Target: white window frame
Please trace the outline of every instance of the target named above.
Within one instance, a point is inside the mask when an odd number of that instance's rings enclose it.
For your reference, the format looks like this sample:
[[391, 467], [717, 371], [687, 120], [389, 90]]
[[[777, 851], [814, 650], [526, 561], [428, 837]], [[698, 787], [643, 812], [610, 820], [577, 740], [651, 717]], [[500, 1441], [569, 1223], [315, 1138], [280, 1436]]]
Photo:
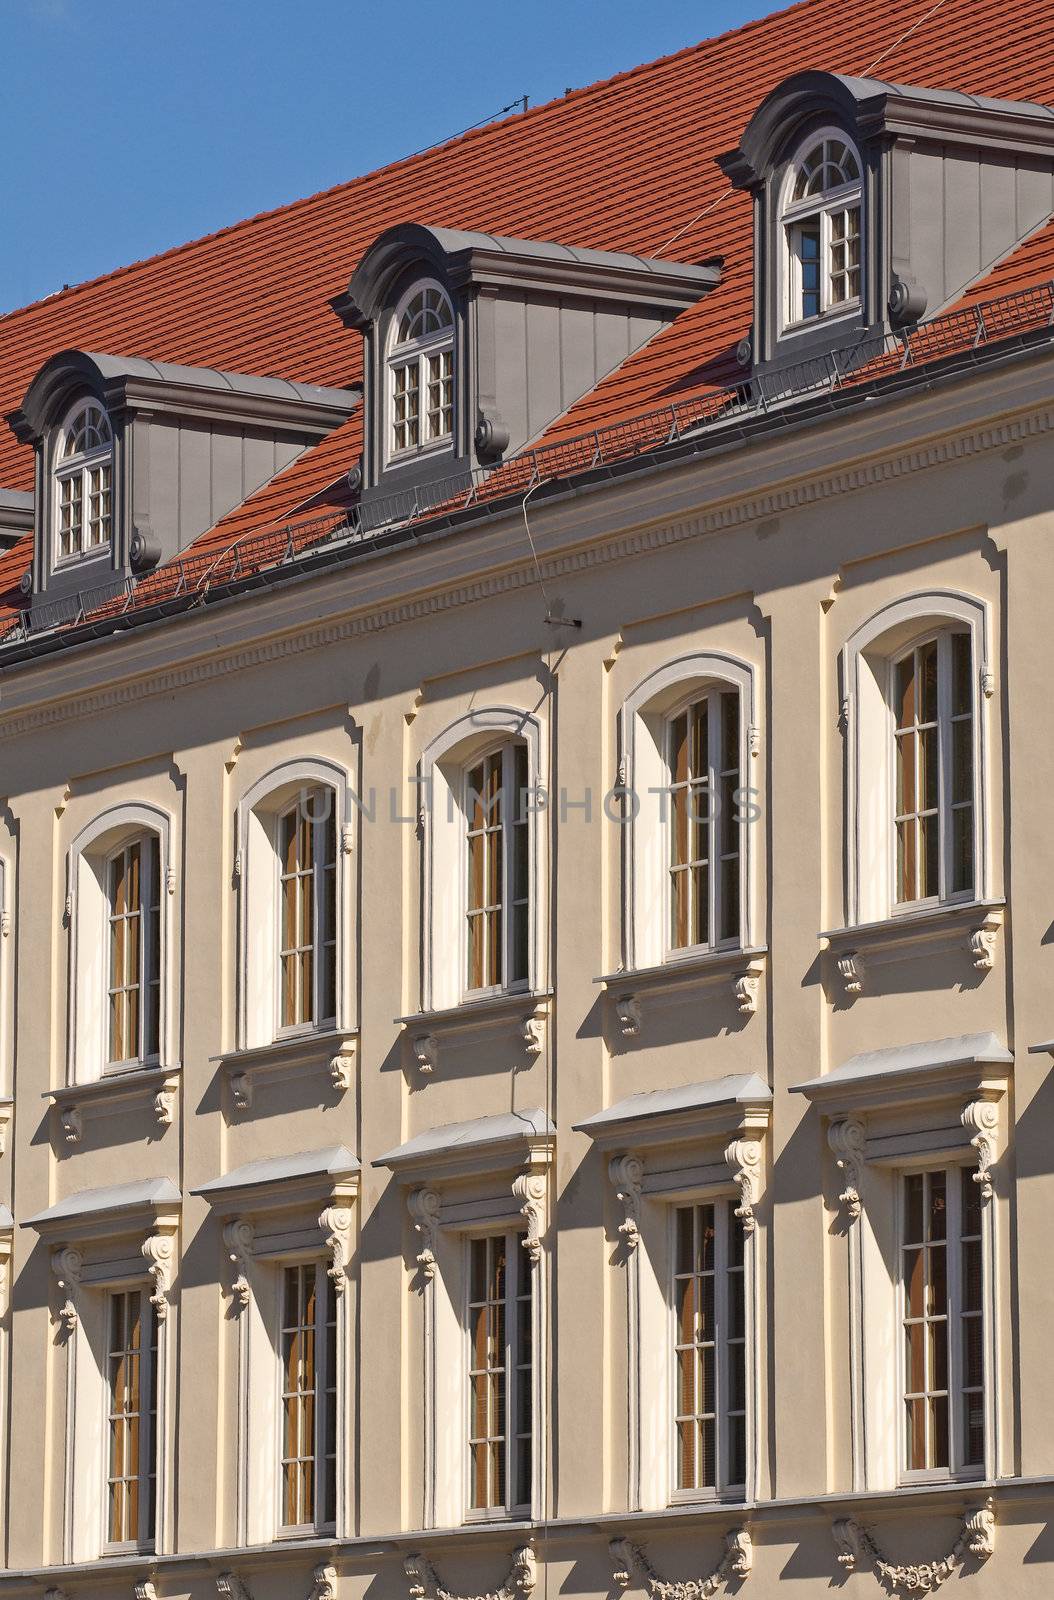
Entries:
[[[529, 712], [509, 707], [484, 707], [457, 719], [428, 744], [421, 757], [419, 779], [424, 819], [422, 888], [422, 1011], [450, 1008], [485, 997], [488, 991], [468, 989], [467, 916], [467, 852], [465, 790], [467, 772], [484, 754], [510, 742], [522, 742], [527, 748], [527, 786], [531, 794], [548, 789], [545, 726]], [[527, 979], [488, 992], [538, 994], [546, 990], [547, 956], [549, 832], [543, 810], [528, 800], [528, 915]]]
[[[529, 930], [531, 913], [530, 813], [522, 821], [516, 818], [518, 799], [515, 782], [515, 752], [517, 745], [527, 751], [525, 742], [503, 737], [473, 752], [463, 765], [461, 802], [463, 819], [461, 862], [462, 888], [465, 904], [461, 933], [464, 949], [462, 977], [464, 999], [479, 999], [498, 994], [527, 992], [529, 985], [529, 932], [527, 943], [528, 972], [521, 977], [510, 977], [513, 947], [513, 902], [511, 894], [514, 866], [515, 828], [521, 826], [528, 829], [528, 871], [527, 894]], [[468, 886], [470, 871], [469, 835], [473, 794], [470, 787], [471, 771], [500, 753], [502, 767], [501, 792], [501, 841], [502, 871], [501, 930], [502, 983], [472, 986], [469, 974], [470, 943], [468, 929]]]
[[[273, 1044], [283, 1039], [354, 1028], [349, 940], [352, 875], [349, 865], [353, 847], [351, 782], [347, 769], [326, 758], [294, 758], [269, 770], [244, 791], [235, 809], [234, 871], [238, 889], [237, 1049], [246, 1049]], [[336, 1017], [287, 1028], [281, 1026], [280, 993], [280, 899], [279, 820], [302, 791], [320, 787], [332, 794], [335, 811], [336, 835], [335, 892], [336, 977]]]
[[[427, 456], [453, 451], [457, 417], [456, 315], [450, 296], [435, 279], [417, 279], [401, 298], [389, 323], [384, 366], [384, 465], [395, 467]], [[452, 411], [450, 432], [431, 439], [424, 438], [428, 412], [428, 359], [450, 353], [451, 363]], [[395, 414], [394, 398], [395, 370], [415, 363], [418, 379], [418, 413], [419, 439], [416, 445], [397, 448], [394, 442]], [[430, 289], [441, 296], [450, 314], [450, 325], [402, 343], [397, 342], [399, 326], [410, 302], [418, 295]]]
[[11, 972], [14, 942], [13, 936], [14, 924], [14, 874], [5, 855], [0, 855], [0, 1132], [4, 1127], [2, 1098], [9, 1093], [13, 1014]]
[[[94, 818], [75, 838], [67, 855], [67, 912], [69, 924], [69, 968], [67, 1082], [70, 1086], [149, 1067], [174, 1067], [177, 1063], [175, 1043], [176, 1003], [176, 823], [172, 814], [149, 802], [130, 802], [111, 807]], [[123, 845], [151, 833], [157, 839], [160, 899], [158, 933], [160, 982], [157, 1055], [131, 1062], [110, 1063], [107, 995], [109, 990], [109, 864], [115, 852]]]
[[526, 1518], [531, 1515], [533, 1497], [534, 1457], [538, 1447], [538, 1431], [535, 1419], [537, 1397], [536, 1340], [532, 1337], [532, 1482], [527, 1500], [515, 1501], [509, 1498], [499, 1506], [488, 1508], [471, 1506], [472, 1464], [471, 1460], [472, 1404], [470, 1373], [472, 1364], [471, 1295], [471, 1255], [473, 1244], [487, 1236], [503, 1238], [506, 1246], [508, 1264], [515, 1263], [513, 1273], [507, 1273], [505, 1301], [505, 1413], [506, 1487], [513, 1481], [517, 1436], [514, 1425], [518, 1409], [519, 1362], [514, 1359], [520, 1346], [509, 1337], [509, 1329], [517, 1327], [516, 1310], [519, 1287], [526, 1282], [530, 1291], [532, 1324], [534, 1320], [538, 1276], [523, 1248], [524, 1233], [521, 1227], [496, 1230], [471, 1230], [462, 1235], [462, 1360], [463, 1406], [461, 1436], [464, 1455], [463, 1480], [465, 1487], [464, 1522], [481, 1523]]
[[[281, 1015], [282, 975], [281, 966], [284, 944], [281, 834], [286, 820], [293, 812], [298, 814], [305, 796], [297, 791], [274, 815], [276, 883], [275, 888], [275, 907], [277, 926], [274, 937], [278, 963], [276, 986], [278, 1008], [275, 1037], [281, 1039], [304, 1033], [332, 1030], [336, 1025], [336, 981], [334, 985], [334, 1010], [332, 1015], [324, 1010], [324, 951], [326, 942], [320, 937], [325, 924], [326, 875], [332, 870], [334, 960], [335, 976], [339, 955], [337, 927], [338, 895], [337, 862], [341, 848], [339, 817], [334, 817], [334, 858], [332, 868], [318, 865], [320, 840], [324, 840], [329, 813], [317, 818], [306, 808], [312, 829], [312, 909], [314, 936], [312, 942], [312, 1017], [299, 1022], [283, 1023]], [[336, 791], [325, 785], [326, 805], [335, 810]]]
[[[102, 1554], [107, 1555], [153, 1552], [155, 1546], [159, 1510], [157, 1490], [160, 1461], [160, 1408], [155, 1419], [150, 1415], [155, 1406], [154, 1381], [160, 1390], [162, 1329], [147, 1286], [134, 1284], [109, 1286], [103, 1293], [103, 1319], [106, 1362], [102, 1375], [105, 1393], [104, 1414], [102, 1480], [103, 1485], [102, 1510], [103, 1517]], [[153, 1509], [155, 1538], [114, 1541], [109, 1538], [110, 1435], [112, 1396], [109, 1368], [111, 1307], [116, 1295], [139, 1295], [141, 1324], [150, 1330], [158, 1345], [156, 1373], [151, 1362], [140, 1355], [140, 1469], [138, 1475], [140, 1498], [140, 1515], [143, 1514], [143, 1486], [149, 1483], [150, 1473], [144, 1472], [143, 1445], [143, 1420], [153, 1426], [154, 1434], [150, 1441], [155, 1483], [155, 1503]]]
[[[659, 966], [708, 950], [752, 949], [754, 937], [759, 818], [752, 822], [753, 808], [765, 803], [760, 779], [757, 669], [748, 662], [722, 652], [698, 652], [678, 658], [649, 673], [627, 696], [620, 711], [619, 726], [622, 775], [626, 790], [625, 823], [621, 830], [623, 854], [623, 967], [627, 972]], [[739, 761], [741, 805], [740, 844], [740, 934], [734, 939], [674, 950], [670, 941], [670, 828], [669, 781], [667, 729], [676, 712], [713, 692], [737, 692], [739, 699]]]
[[715, 1416], [716, 1457], [718, 1482], [714, 1486], [678, 1487], [678, 1380], [676, 1354], [677, 1336], [676, 1284], [677, 1280], [677, 1214], [683, 1210], [713, 1205], [716, 1220], [719, 1209], [724, 1220], [715, 1228], [714, 1280], [715, 1322], [719, 1337], [715, 1349], [715, 1372], [718, 1398], [723, 1401], [730, 1390], [728, 1337], [729, 1311], [728, 1286], [728, 1238], [738, 1195], [718, 1192], [685, 1198], [667, 1204], [667, 1262], [669, 1383], [667, 1401], [670, 1458], [669, 1463], [670, 1504], [738, 1501], [745, 1497], [750, 1449], [750, 1395], [754, 1352], [751, 1344], [749, 1279], [750, 1235], [745, 1233], [742, 1270], [744, 1309], [744, 1399], [745, 1473], [743, 1481], [729, 1479], [726, 1469], [730, 1452], [729, 1407], [721, 1406]]
[[[109, 850], [102, 863], [105, 875], [104, 890], [107, 901], [107, 947], [105, 951], [107, 1010], [115, 992], [112, 977], [115, 910], [111, 888], [111, 877], [116, 861], [135, 844], [141, 845], [140, 855], [139, 956], [138, 970], [135, 975], [139, 998], [138, 1049], [132, 1057], [112, 1058], [108, 1044], [104, 1051], [104, 1074], [126, 1071], [133, 1067], [157, 1065], [160, 1057], [160, 997], [162, 978], [160, 946], [164, 890], [160, 868], [160, 839], [151, 829], [128, 837]], [[158, 1049], [144, 1049], [145, 1001], [148, 989], [154, 985], [146, 963], [151, 941], [156, 941], [157, 950], [158, 1030]], [[157, 851], [158, 862], [156, 907], [149, 906], [146, 887], [149, 879], [142, 869], [143, 847], [149, 845]], [[129, 985], [120, 985], [121, 990], [127, 994]], [[110, 1031], [107, 1023], [107, 1039]]]
[[[781, 263], [781, 326], [784, 331], [806, 330], [827, 321], [859, 313], [863, 295], [866, 257], [866, 224], [863, 191], [863, 163], [856, 145], [843, 130], [830, 126], [811, 133], [797, 148], [781, 185], [778, 210], [779, 256]], [[860, 211], [860, 294], [838, 302], [831, 294], [832, 214], [855, 207]], [[828, 140], [840, 142], [852, 153], [862, 177], [794, 202], [792, 194], [802, 163], [819, 145]], [[801, 261], [794, 244], [800, 225], [813, 220], [820, 224], [819, 272], [820, 282], [820, 312], [807, 316], [802, 314]]]
[[[961, 1460], [962, 1348], [958, 1335], [962, 1309], [961, 1274], [961, 1173], [973, 1181], [977, 1174], [964, 1159], [948, 1161], [932, 1157], [895, 1170], [895, 1226], [896, 1256], [895, 1287], [897, 1342], [897, 1395], [898, 1407], [897, 1452], [898, 1483], [904, 1486], [922, 1483], [966, 1482], [979, 1481], [985, 1477], [985, 1462], [965, 1466]], [[907, 1381], [903, 1331], [905, 1288], [902, 1269], [905, 1230], [904, 1191], [906, 1177], [914, 1173], [942, 1171], [946, 1176], [948, 1197], [946, 1251], [948, 1314], [948, 1368], [949, 1466], [945, 1469], [911, 1469], [907, 1467], [906, 1389]], [[982, 1278], [981, 1306], [982, 1346], [987, 1346], [990, 1318], [986, 1278], [991, 1269], [985, 1251], [985, 1214], [982, 1207], [981, 1220]], [[985, 1409], [986, 1454], [989, 1423], [988, 1386], [990, 1375], [985, 1372], [983, 1394]]]
[[[113, 540], [116, 490], [113, 429], [106, 408], [95, 396], [85, 396], [78, 400], [68, 411], [55, 431], [52, 452], [51, 491], [53, 514], [53, 569], [70, 566], [112, 548]], [[86, 545], [83, 538], [89, 529], [88, 512], [91, 491], [90, 486], [92, 471], [109, 465], [110, 524], [108, 538]], [[79, 477], [82, 511], [80, 549], [62, 554], [60, 525], [62, 483]], [[61, 454], [65, 441], [81, 417], [90, 409], [99, 413], [109, 433], [109, 442], [62, 460]]]
[[[274, 1513], [275, 1540], [294, 1540], [310, 1534], [335, 1533], [340, 1502], [340, 1480], [339, 1457], [343, 1435], [338, 1424], [341, 1410], [341, 1318], [339, 1300], [325, 1258], [307, 1252], [274, 1259], [275, 1315], [274, 1340], [276, 1381], [274, 1447], [276, 1502]], [[317, 1289], [324, 1285], [330, 1297], [336, 1323], [335, 1346], [336, 1367], [333, 1400], [337, 1415], [334, 1419], [337, 1457], [335, 1461], [334, 1494], [336, 1516], [331, 1520], [323, 1520], [318, 1514], [323, 1488], [320, 1482], [325, 1461], [325, 1429], [327, 1418], [325, 1406], [319, 1404], [319, 1395], [326, 1397], [329, 1377], [325, 1337], [319, 1338], [319, 1321], [316, 1314], [315, 1337], [315, 1436], [314, 1440], [315, 1518], [308, 1523], [286, 1524], [282, 1521], [283, 1503], [284, 1422], [283, 1405], [285, 1371], [282, 1353], [282, 1331], [284, 1320], [284, 1284], [286, 1269], [313, 1266]]]
[[973, 688], [974, 880], [972, 893], [959, 892], [933, 904], [966, 905], [989, 900], [992, 890], [989, 749], [991, 736], [986, 705], [993, 688], [990, 608], [985, 600], [952, 590], [930, 590], [896, 599], [869, 617], [847, 640], [841, 652], [842, 707], [846, 737], [846, 921], [849, 926], [889, 920], [918, 911], [926, 902], [896, 902], [893, 664], [909, 646], [943, 631], [965, 630], [970, 632]]

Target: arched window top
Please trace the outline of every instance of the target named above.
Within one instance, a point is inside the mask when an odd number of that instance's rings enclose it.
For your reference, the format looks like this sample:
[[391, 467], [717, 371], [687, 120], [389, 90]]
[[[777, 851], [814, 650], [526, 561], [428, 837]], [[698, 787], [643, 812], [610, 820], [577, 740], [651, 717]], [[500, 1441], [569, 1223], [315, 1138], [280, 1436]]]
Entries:
[[76, 460], [109, 451], [112, 445], [112, 432], [107, 414], [97, 401], [85, 400], [78, 403], [67, 417], [63, 427], [58, 456], [60, 465], [70, 465]]
[[795, 203], [814, 197], [821, 197], [829, 193], [860, 181], [860, 164], [854, 148], [844, 136], [828, 130], [809, 145], [794, 164], [794, 180], [790, 198]]
[[404, 299], [393, 320], [395, 345], [399, 347], [444, 334], [453, 327], [453, 311], [447, 295], [437, 284], [431, 282], [415, 286]]

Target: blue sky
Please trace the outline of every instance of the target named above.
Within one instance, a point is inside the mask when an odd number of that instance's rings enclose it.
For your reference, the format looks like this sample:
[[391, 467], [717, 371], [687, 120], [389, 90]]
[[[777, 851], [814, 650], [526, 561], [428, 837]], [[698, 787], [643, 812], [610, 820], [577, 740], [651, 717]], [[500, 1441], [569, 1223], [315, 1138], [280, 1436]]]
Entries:
[[491, 0], [402, 0], [401, 5], [340, 0], [0, 0], [0, 58], [5, 66], [2, 123], [6, 157], [0, 203], [0, 312], [259, 212], [309, 194], [455, 134], [527, 93], [533, 105], [774, 10], [777, 0], [596, 0]]

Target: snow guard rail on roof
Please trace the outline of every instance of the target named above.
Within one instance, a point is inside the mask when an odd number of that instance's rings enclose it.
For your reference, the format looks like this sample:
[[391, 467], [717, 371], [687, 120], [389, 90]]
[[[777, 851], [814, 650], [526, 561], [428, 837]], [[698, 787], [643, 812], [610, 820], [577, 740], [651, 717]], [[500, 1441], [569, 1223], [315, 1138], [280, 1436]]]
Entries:
[[691, 443], [716, 426], [778, 416], [795, 402], [811, 396], [837, 403], [837, 397], [885, 379], [904, 378], [949, 358], [981, 359], [981, 353], [1009, 341], [1036, 343], [1054, 337], [1054, 285], [1054, 280], [952, 311], [910, 329], [864, 337], [851, 346], [770, 374], [750, 375], [737, 384], [713, 387], [693, 397], [568, 439], [531, 449], [486, 472], [477, 468], [437, 483], [241, 537], [229, 546], [191, 552], [140, 578], [128, 578], [19, 613], [0, 637], [0, 655], [60, 630], [110, 632], [144, 613], [171, 614], [205, 602], [210, 596], [263, 580], [280, 569], [306, 567], [327, 555], [382, 542], [385, 535], [469, 513], [495, 511], [542, 486]]

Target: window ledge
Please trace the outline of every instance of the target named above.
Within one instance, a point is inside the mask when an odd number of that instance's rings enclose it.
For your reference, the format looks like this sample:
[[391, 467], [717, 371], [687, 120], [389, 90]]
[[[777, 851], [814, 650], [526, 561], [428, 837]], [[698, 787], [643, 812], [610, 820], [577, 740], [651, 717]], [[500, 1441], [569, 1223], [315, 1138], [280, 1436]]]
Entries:
[[553, 992], [524, 990], [506, 992], [465, 1001], [453, 1007], [425, 1010], [392, 1019], [410, 1035], [414, 1056], [421, 1074], [427, 1076], [434, 1074], [438, 1066], [441, 1039], [484, 1028], [500, 1029], [515, 1024], [529, 1058], [537, 1058], [544, 1048], [545, 1031], [554, 997]]
[[359, 1030], [336, 1028], [288, 1035], [267, 1043], [220, 1054], [209, 1059], [225, 1074], [231, 1107], [236, 1112], [247, 1112], [253, 1107], [256, 1084], [262, 1078], [278, 1081], [300, 1075], [305, 1067], [310, 1068], [325, 1062], [335, 1091], [341, 1095], [352, 1088], [358, 1048]]
[[895, 915], [888, 918], [820, 932], [819, 938], [826, 942], [826, 951], [833, 957], [843, 995], [851, 1001], [864, 990], [868, 969], [906, 960], [921, 947], [929, 947], [932, 952], [961, 950], [969, 956], [975, 969], [983, 974], [993, 968], [998, 933], [1004, 921], [1006, 901], [994, 898], [947, 903]]
[[738, 1009], [744, 1016], [756, 1013], [761, 978], [767, 963], [767, 946], [699, 951], [671, 958], [663, 963], [645, 968], [629, 969], [595, 978], [594, 983], [602, 985], [613, 1003], [620, 1032], [624, 1038], [636, 1037], [641, 1031], [643, 1014], [642, 997], [720, 982], [730, 978]]
[[[111, 1072], [97, 1079], [43, 1092], [42, 1098], [51, 1102], [59, 1121], [64, 1141], [69, 1147], [79, 1144], [83, 1136], [83, 1122], [86, 1114], [105, 1114], [114, 1102], [152, 1098], [154, 1115], [162, 1133], [173, 1122], [182, 1067], [177, 1063], [166, 1066], [150, 1065]], [[0, 1119], [4, 1116], [0, 1102]]]

